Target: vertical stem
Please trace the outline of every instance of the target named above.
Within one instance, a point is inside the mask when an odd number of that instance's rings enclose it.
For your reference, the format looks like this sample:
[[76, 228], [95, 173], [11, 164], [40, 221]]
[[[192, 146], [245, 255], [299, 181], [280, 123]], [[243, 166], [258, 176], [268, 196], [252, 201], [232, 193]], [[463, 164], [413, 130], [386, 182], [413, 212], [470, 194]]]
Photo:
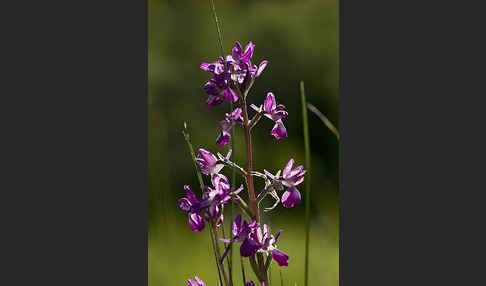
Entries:
[[243, 286], [246, 286], [246, 278], [244, 264], [243, 258], [244, 257], [240, 256], [240, 260], [242, 275], [243, 282]]
[[305, 150], [305, 167], [307, 171], [306, 175], [305, 186], [306, 201], [305, 202], [305, 221], [306, 227], [305, 250], [305, 286], [309, 285], [308, 284], [309, 260], [309, 246], [310, 224], [310, 195], [311, 173], [310, 150], [309, 138], [308, 121], [305, 93], [304, 87], [304, 83], [302, 80], [300, 83], [301, 101], [302, 107], [303, 127]]
[[[210, 0], [210, 4], [217, 31], [221, 55], [224, 61], [225, 69], [225, 73], [228, 69], [228, 68], [224, 54], [223, 39], [221, 28], [218, 17], [216, 11], [214, 0]], [[233, 246], [230, 244], [230, 250], [228, 260], [228, 266], [230, 281], [230, 285], [233, 285], [232, 276], [232, 270], [233, 266], [232, 253]], [[234, 145], [234, 131], [232, 128], [231, 133], [232, 136], [231, 141], [231, 149], [235, 152]], [[231, 204], [230, 215], [230, 223], [233, 219], [233, 214], [234, 204], [232, 200]], [[232, 184], [233, 188], [235, 185], [235, 180], [236, 176], [234, 168], [232, 174]], [[230, 114], [233, 110], [233, 104], [230, 100]], [[229, 81], [228, 75], [226, 75], [228, 83]], [[232, 153], [230, 160], [232, 159], [234, 155]], [[222, 227], [224, 228], [224, 222]], [[232, 198], [234, 198], [233, 196], [232, 194]], [[230, 226], [231, 228], [231, 223]]]
[[[242, 97], [242, 102], [241, 106], [243, 114], [244, 123], [243, 124], [245, 136], [246, 149], [247, 161], [247, 176], [246, 176], [249, 195], [250, 201], [250, 209], [257, 223], [260, 223], [260, 218], [258, 204], [255, 194], [254, 189], [253, 177], [252, 173], [253, 169], [252, 152], [252, 146], [250, 129], [248, 115], [247, 111], [246, 92]], [[264, 274], [263, 280], [265, 283], [265, 285], [268, 285], [268, 278], [264, 269], [264, 262], [262, 253], [257, 253], [258, 263], [260, 273]]]
[[211, 230], [213, 245], [215, 251], [216, 261], [217, 264], [219, 269], [220, 269], [223, 276], [224, 277], [225, 285], [227, 286], [231, 285], [229, 283], [228, 277], [225, 270], [224, 266], [221, 262], [221, 256], [218, 244], [217, 243], [216, 226], [212, 218], [210, 222], [211, 226]]
[[242, 102], [241, 106], [243, 113], [244, 125], [243, 123], [244, 130], [246, 147], [247, 165], [247, 173], [246, 177], [248, 190], [249, 194], [250, 204], [250, 209], [254, 219], [260, 224], [260, 219], [258, 205], [255, 194], [254, 190], [254, 186], [252, 173], [253, 169], [252, 152], [252, 147], [251, 136], [250, 132], [248, 115], [247, 111], [246, 94], [242, 98]]
[[[184, 121], [184, 129], [182, 132], [191, 154], [194, 165], [199, 182], [200, 183], [201, 193], [204, 193], [204, 183], [197, 163], [196, 158], [189, 134], [187, 131], [187, 125]], [[223, 283], [221, 277], [221, 272], [225, 277], [224, 268], [219, 262], [219, 251], [216, 240], [216, 235], [213, 231], [213, 224], [211, 220], [210, 234], [209, 232], [212, 243], [218, 272], [219, 279], [221, 286]]]

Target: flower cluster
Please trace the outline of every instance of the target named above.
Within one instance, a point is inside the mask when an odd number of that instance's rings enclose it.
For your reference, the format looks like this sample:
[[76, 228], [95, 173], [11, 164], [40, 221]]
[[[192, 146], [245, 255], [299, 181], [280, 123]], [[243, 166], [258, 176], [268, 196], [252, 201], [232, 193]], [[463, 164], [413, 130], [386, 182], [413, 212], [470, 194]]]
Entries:
[[[260, 203], [268, 193], [275, 199], [274, 207], [263, 209], [268, 211], [278, 206], [280, 200], [285, 208], [291, 208], [301, 202], [301, 195], [297, 186], [303, 182], [306, 172], [302, 165], [293, 169], [294, 159], [290, 159], [282, 172], [278, 171], [275, 175], [264, 169], [262, 173], [253, 170], [250, 132], [263, 116], [275, 123], [269, 134], [278, 140], [289, 137], [283, 121], [288, 115], [284, 105], [277, 103], [274, 93], [268, 92], [263, 103], [258, 106], [253, 104], [249, 105], [256, 113], [250, 121], [248, 114], [247, 96], [256, 78], [260, 76], [269, 62], [263, 61], [257, 66], [252, 63], [255, 46], [251, 41], [244, 48], [237, 41], [231, 54], [221, 57], [217, 61], [209, 63], [201, 63], [200, 68], [213, 75], [203, 87], [207, 94], [206, 106], [215, 106], [227, 101], [235, 105], [231, 112], [225, 114], [224, 119], [219, 122], [221, 128], [216, 141], [216, 146], [224, 146], [232, 139], [230, 133], [231, 129], [240, 126], [244, 129], [248, 166], [246, 170], [231, 160], [231, 149], [225, 157], [219, 153], [214, 154], [204, 149], [198, 149], [198, 157], [194, 158], [201, 173], [209, 177], [210, 183], [206, 185], [200, 180], [202, 194], [200, 201], [188, 185], [183, 186], [187, 196], [179, 200], [180, 208], [187, 213], [191, 230], [198, 232], [203, 230], [207, 221], [214, 229], [210, 232], [213, 243], [224, 242], [226, 247], [222, 255], [215, 249], [215, 254], [220, 278], [227, 286], [229, 280], [224, 269], [224, 260], [235, 243], [240, 244], [239, 253], [241, 257], [249, 257], [254, 272], [260, 281], [260, 286], [268, 285], [268, 268], [272, 259], [280, 266], [289, 266], [289, 256], [277, 248], [281, 230], [274, 235], [270, 231], [269, 226], [260, 220]], [[250, 219], [245, 221], [239, 213], [232, 223], [232, 235], [229, 239], [218, 236], [224, 231], [218, 231], [224, 220], [223, 214], [224, 206], [235, 201]], [[249, 204], [238, 195], [243, 189], [243, 184], [236, 190], [232, 187], [227, 177], [221, 173], [225, 166], [243, 175], [250, 200]], [[263, 178], [265, 182], [265, 189], [256, 197], [253, 181], [254, 177]], [[188, 286], [207, 286], [197, 275], [194, 279], [187, 279]], [[255, 282], [251, 281], [244, 286], [255, 286]], [[283, 191], [281, 198], [277, 192]], [[258, 256], [258, 266], [256, 260]]]
[[[274, 236], [269, 232], [269, 228], [265, 223], [263, 226], [263, 233], [259, 223], [255, 221], [248, 223], [244, 220], [242, 221], [241, 215], [238, 215], [233, 222], [232, 227], [233, 239], [219, 239], [224, 242], [227, 243], [241, 242], [240, 251], [240, 255], [244, 257], [248, 257], [252, 256], [258, 252], [269, 254], [270, 253], [273, 259], [277, 262], [279, 266], [288, 266], [289, 256], [281, 251], [276, 247], [281, 231], [280, 231]], [[229, 247], [229, 245], [222, 258], [224, 259]]]
[[[224, 218], [222, 212], [224, 205], [229, 203], [233, 200], [232, 196], [236, 195], [244, 189], [242, 184], [238, 189], [233, 191], [227, 178], [218, 172], [225, 166], [218, 163], [217, 159], [212, 153], [200, 148], [199, 153], [201, 157], [196, 160], [201, 166], [201, 172], [211, 176], [212, 188], [205, 185], [205, 192], [201, 201], [198, 200], [193, 192], [188, 185], [184, 185], [184, 189], [186, 192], [186, 197], [180, 199], [179, 202], [180, 203], [179, 207], [188, 214], [189, 223], [191, 230], [198, 232], [203, 230], [205, 225], [204, 221], [201, 215], [202, 212], [207, 210], [207, 214], [206, 221], [219, 215], [216, 225], [219, 226], [222, 222]], [[227, 155], [231, 155], [230, 151]]]
[[255, 46], [252, 42], [248, 43], [243, 52], [242, 47], [238, 41], [232, 51], [232, 55], [227, 55], [225, 59], [221, 56], [217, 61], [210, 63], [201, 63], [200, 68], [213, 74], [213, 76], [204, 86], [204, 88], [209, 97], [206, 102], [206, 106], [215, 106], [221, 104], [224, 99], [233, 103], [238, 101], [238, 96], [235, 91], [235, 87], [241, 91], [248, 87], [253, 80], [259, 76], [260, 76], [268, 63], [267, 61], [262, 61], [258, 67], [251, 63]]
[[235, 124], [243, 124], [242, 110], [241, 108], [237, 108], [231, 113], [226, 113], [225, 115], [225, 119], [220, 122], [222, 129], [217, 139], [216, 143], [218, 146], [222, 146], [227, 144], [231, 138], [231, 136], [229, 132]]

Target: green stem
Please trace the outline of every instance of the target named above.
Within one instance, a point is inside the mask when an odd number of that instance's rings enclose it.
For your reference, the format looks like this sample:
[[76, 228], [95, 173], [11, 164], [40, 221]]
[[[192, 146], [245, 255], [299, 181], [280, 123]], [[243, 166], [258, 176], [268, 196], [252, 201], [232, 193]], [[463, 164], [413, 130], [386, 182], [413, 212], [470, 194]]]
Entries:
[[243, 286], [246, 286], [246, 278], [244, 264], [243, 258], [244, 257], [240, 256], [240, 260], [242, 275], [243, 282]]
[[[210, 0], [211, 8], [216, 27], [218, 36], [220, 51], [224, 61], [225, 67], [225, 72], [228, 68], [224, 54], [223, 40], [222, 31], [216, 11], [214, 0]], [[230, 285], [233, 285], [232, 272], [233, 263], [232, 256], [232, 250], [233, 248], [231, 244], [229, 254], [228, 267], [230, 279]], [[235, 152], [234, 145], [234, 130], [232, 129], [231, 133], [232, 137], [231, 142], [231, 149]], [[233, 213], [234, 205], [232, 201], [231, 206], [229, 219], [230, 223], [233, 219]], [[235, 187], [235, 169], [232, 172], [232, 186]], [[230, 100], [230, 113], [233, 112], [233, 104]], [[229, 78], [227, 78], [227, 79], [229, 83]], [[222, 227], [224, 228], [224, 223]], [[231, 228], [231, 223], [230, 226]]]
[[184, 122], [184, 129], [182, 132], [189, 148], [194, 165], [197, 177], [198, 177], [199, 185], [200, 183], [201, 192], [204, 193], [204, 183], [196, 160], [196, 156], [192, 145], [189, 133], [187, 131], [187, 124], [188, 123]]
[[339, 133], [337, 129], [328, 119], [328, 118], [313, 105], [311, 103], [307, 103], [307, 108], [311, 111], [317, 116], [318, 116], [327, 128], [335, 135], [339, 142], [340, 137]]
[[[197, 163], [196, 158], [193, 147], [191, 142], [190, 135], [187, 131], [187, 125], [184, 121], [184, 129], [182, 132], [191, 154], [195, 169], [200, 185], [201, 193], [204, 193], [204, 183]], [[220, 285], [223, 285], [221, 274], [225, 277], [224, 269], [219, 262], [219, 250], [217, 246], [216, 237], [213, 231], [213, 224], [211, 220], [210, 232], [209, 232], [213, 247], [213, 251], [215, 258], [218, 271], [219, 281], [220, 279]]]
[[309, 266], [309, 247], [310, 225], [310, 195], [311, 173], [310, 148], [309, 138], [308, 121], [305, 92], [304, 87], [304, 83], [302, 80], [300, 83], [301, 101], [302, 107], [303, 127], [305, 150], [305, 167], [307, 171], [306, 175], [305, 186], [306, 201], [305, 202], [305, 223], [306, 227], [305, 248], [305, 286], [309, 285], [308, 284]]

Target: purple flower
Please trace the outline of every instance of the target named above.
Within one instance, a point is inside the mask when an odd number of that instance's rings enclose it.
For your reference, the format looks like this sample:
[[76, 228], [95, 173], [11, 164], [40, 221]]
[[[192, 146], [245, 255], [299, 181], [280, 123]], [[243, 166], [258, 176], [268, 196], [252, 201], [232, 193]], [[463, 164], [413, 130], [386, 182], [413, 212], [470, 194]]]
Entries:
[[304, 181], [304, 176], [307, 170], [303, 170], [303, 166], [301, 165], [292, 170], [294, 159], [290, 159], [287, 164], [283, 171], [282, 177], [278, 176], [280, 171], [276, 174], [278, 175], [273, 175], [264, 169], [264, 171], [266, 176], [272, 180], [272, 185], [279, 186], [279, 190], [283, 190], [283, 186], [289, 187], [282, 196], [282, 203], [284, 207], [289, 208], [293, 208], [297, 204], [301, 203], [301, 195], [299, 191], [296, 186], [300, 184]]
[[243, 124], [242, 109], [240, 108], [235, 108], [232, 113], [226, 113], [225, 115], [225, 119], [220, 122], [222, 129], [216, 141], [217, 146], [222, 146], [227, 144], [231, 138], [231, 136], [229, 132], [234, 125], [237, 124]]
[[273, 249], [271, 253], [273, 259], [276, 261], [279, 266], [288, 266], [288, 264], [289, 256], [281, 251], [277, 249]]
[[[218, 160], [216, 156], [210, 152], [204, 149], [199, 149], [198, 153], [199, 153], [200, 157], [196, 159], [197, 162], [200, 166], [200, 172], [206, 175], [211, 175], [219, 173], [224, 166], [223, 164], [219, 163], [218, 164]], [[227, 155], [226, 157], [228, 160], [231, 155], [231, 149]]]
[[179, 199], [180, 204], [180, 208], [184, 211], [188, 213], [188, 217], [189, 223], [191, 230], [198, 232], [202, 231], [205, 225], [203, 220], [199, 213], [204, 207], [202, 203], [198, 201], [194, 193], [188, 185], [184, 185], [184, 189], [187, 197]]
[[205, 186], [206, 193], [205, 196], [206, 200], [203, 206], [208, 208], [208, 211], [210, 218], [213, 218], [220, 214], [215, 226], [220, 226], [224, 219], [223, 212], [224, 205], [229, 203], [233, 200], [232, 196], [237, 194], [243, 190], [243, 185], [233, 192], [228, 180], [224, 175], [220, 174], [214, 174], [211, 178], [213, 188]]
[[250, 41], [244, 50], [238, 41], [232, 51], [232, 55], [227, 55], [225, 58], [221, 57], [216, 62], [208, 63], [201, 63], [200, 68], [213, 74], [213, 77], [205, 84], [204, 89], [209, 96], [206, 102], [206, 106], [215, 106], [221, 104], [224, 99], [231, 102], [235, 102], [238, 101], [238, 97], [232, 87], [236, 87], [242, 91], [245, 90], [256, 77], [260, 76], [268, 63], [267, 61], [262, 61], [258, 67], [252, 64], [251, 60], [254, 51], [255, 45]]
[[270, 133], [272, 135], [278, 140], [288, 137], [287, 132], [282, 120], [284, 118], [288, 115], [288, 112], [284, 110], [285, 106], [281, 104], [277, 105], [275, 97], [272, 92], [268, 92], [265, 101], [264, 99], [263, 110], [252, 103], [251, 107], [258, 112], [263, 112], [264, 116], [275, 122], [275, 124]]
[[[277, 262], [279, 266], [288, 266], [289, 256], [284, 253], [277, 248], [276, 244], [278, 241], [281, 231], [278, 232], [276, 236], [270, 234], [268, 226], [265, 223], [263, 227], [263, 233], [259, 224], [254, 221], [248, 224], [246, 221], [241, 221], [241, 215], [238, 215], [235, 219], [232, 226], [232, 232], [234, 236], [232, 239], [219, 239], [224, 242], [227, 243], [241, 242], [240, 251], [240, 255], [244, 257], [248, 257], [253, 255], [258, 252], [266, 253], [272, 255], [272, 258]], [[226, 250], [222, 257], [223, 260], [231, 246], [229, 244]]]
[[196, 276], [194, 277], [196, 281], [194, 281], [190, 279], [187, 280], [188, 286], [206, 286], [206, 285], [201, 279]]
[[306, 171], [304, 170], [302, 165], [299, 166], [294, 169], [292, 169], [292, 167], [294, 163], [294, 159], [292, 157], [287, 164], [283, 171], [283, 177], [282, 184], [288, 187], [296, 186], [303, 182]]

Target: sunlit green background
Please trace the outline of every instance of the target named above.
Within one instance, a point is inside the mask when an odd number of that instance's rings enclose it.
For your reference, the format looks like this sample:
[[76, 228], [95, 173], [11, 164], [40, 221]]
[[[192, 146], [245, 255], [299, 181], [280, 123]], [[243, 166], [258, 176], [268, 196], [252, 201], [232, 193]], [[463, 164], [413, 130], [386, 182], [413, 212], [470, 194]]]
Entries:
[[[148, 40], [149, 44], [149, 237], [149, 285], [187, 285], [186, 280], [198, 274], [209, 286], [217, 285], [218, 277], [210, 246], [208, 229], [198, 234], [189, 229], [186, 214], [178, 209], [178, 199], [184, 195], [183, 184], [189, 184], [196, 192], [198, 184], [187, 147], [182, 135], [183, 122], [187, 121], [195, 148], [203, 147], [213, 152], [226, 152], [227, 148], [215, 146], [220, 121], [229, 108], [227, 103], [210, 109], [205, 106], [206, 96], [202, 87], [211, 75], [199, 69], [200, 61], [214, 61], [220, 53], [215, 26], [208, 1], [164, 0], [149, 0]], [[304, 150], [299, 89], [299, 80], [305, 80], [307, 99], [324, 113], [338, 127], [338, 0], [264, 1], [227, 1], [215, 0], [217, 11], [222, 23], [225, 52], [229, 54], [236, 39], [244, 45], [251, 40], [256, 46], [253, 62], [257, 64], [266, 58], [270, 64], [253, 86], [248, 103], [262, 104], [268, 90], [274, 92], [278, 101], [287, 107], [289, 115], [284, 121], [290, 138], [277, 142], [269, 134], [273, 124], [264, 118], [253, 132], [255, 169], [275, 172], [283, 167], [291, 157], [299, 164], [304, 164]], [[338, 141], [317, 117], [310, 113], [310, 129], [312, 156], [312, 200], [310, 285], [338, 285], [339, 268], [338, 161]], [[304, 203], [292, 209], [278, 208], [264, 215], [264, 221], [271, 225], [273, 232], [284, 229], [278, 247], [290, 255], [290, 266], [281, 268], [272, 263], [271, 279], [274, 285], [280, 285], [280, 269], [286, 285], [304, 285]], [[236, 129], [235, 159], [245, 167], [243, 133]], [[241, 281], [239, 258], [235, 255], [235, 281]], [[299, 187], [305, 200], [303, 183]], [[257, 179], [257, 190], [263, 183]], [[247, 275], [252, 277], [248, 266]], [[225, 168], [224, 173], [230, 175]]]

